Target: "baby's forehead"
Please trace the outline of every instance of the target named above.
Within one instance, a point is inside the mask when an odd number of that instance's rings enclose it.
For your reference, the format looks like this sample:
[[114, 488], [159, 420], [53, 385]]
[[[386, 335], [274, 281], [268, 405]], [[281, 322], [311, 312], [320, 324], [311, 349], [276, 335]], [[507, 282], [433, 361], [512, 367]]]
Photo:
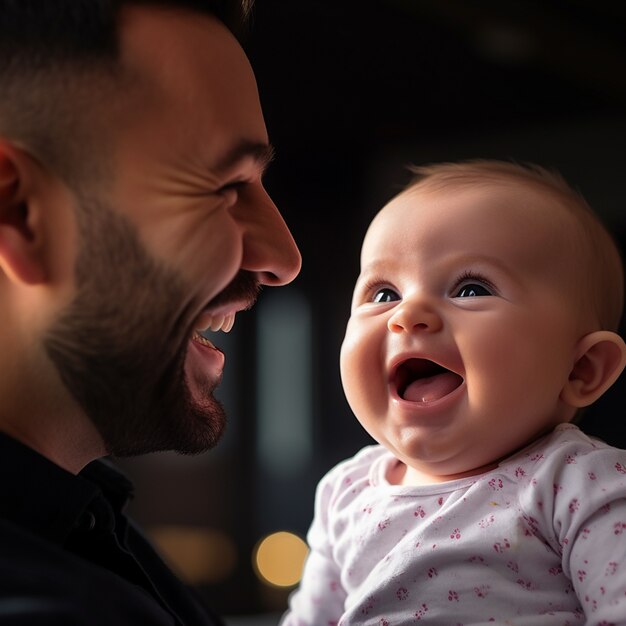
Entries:
[[[389, 202], [374, 219], [364, 242], [361, 259], [362, 269], [386, 248], [395, 251], [402, 242], [420, 252], [424, 260], [443, 254], [453, 255], [460, 249], [466, 252], [490, 251], [490, 256], [511, 266], [519, 272], [562, 290], [579, 305], [580, 294], [596, 280], [595, 261], [596, 237], [588, 216], [556, 193], [535, 185], [505, 180], [469, 185], [433, 185], [419, 184], [404, 191]], [[459, 233], [458, 237], [440, 237], [445, 232]]]
[[371, 262], [373, 257], [405, 253], [402, 257], [407, 263], [417, 262], [426, 263], [440, 258], [489, 256], [501, 265], [508, 265], [520, 272], [530, 272], [537, 278], [548, 277], [559, 282], [566, 279], [574, 270], [573, 256], [580, 257], [587, 247], [582, 230], [573, 214], [549, 194], [540, 193], [528, 186], [508, 184], [483, 184], [435, 188], [419, 186], [406, 190], [385, 206], [373, 221], [363, 244], [361, 261], [362, 267]]
[[504, 179], [499, 181], [482, 181], [472, 184], [455, 184], [439, 185], [425, 181], [402, 192], [388, 203], [378, 214], [372, 224], [374, 229], [395, 221], [402, 221], [406, 227], [418, 223], [434, 215], [442, 221], [448, 220], [453, 227], [456, 220], [467, 218], [473, 221], [484, 222], [486, 227], [493, 230], [510, 225], [512, 218], [528, 222], [535, 230], [572, 229], [580, 228], [580, 223], [573, 211], [564, 205], [564, 201], [555, 194], [531, 184], [524, 184], [519, 181]]

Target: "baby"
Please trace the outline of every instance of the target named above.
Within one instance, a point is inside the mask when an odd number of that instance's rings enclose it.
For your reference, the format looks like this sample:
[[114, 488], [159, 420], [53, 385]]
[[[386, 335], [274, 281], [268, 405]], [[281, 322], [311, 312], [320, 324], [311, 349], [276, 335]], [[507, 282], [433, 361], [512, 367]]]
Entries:
[[292, 596], [282, 626], [390, 626], [398, 624], [556, 626], [626, 624], [626, 453], [583, 434], [572, 422], [579, 410], [598, 399], [618, 378], [626, 362], [626, 346], [616, 331], [622, 313], [623, 267], [614, 242], [583, 199], [559, 177], [540, 168], [485, 160], [417, 168], [417, 180], [381, 210], [372, 222], [363, 243], [361, 267], [341, 355], [342, 380], [348, 402], [362, 425], [380, 445], [369, 446], [331, 470], [317, 488], [315, 517], [308, 538], [311, 549], [300, 588]]

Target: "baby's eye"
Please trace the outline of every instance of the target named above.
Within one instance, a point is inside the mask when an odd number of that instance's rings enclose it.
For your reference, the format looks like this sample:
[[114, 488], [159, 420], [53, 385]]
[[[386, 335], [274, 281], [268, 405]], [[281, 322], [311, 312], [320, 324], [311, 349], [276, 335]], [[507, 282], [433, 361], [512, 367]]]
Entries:
[[468, 283], [461, 286], [452, 297], [462, 298], [482, 296], [491, 296], [492, 294], [490, 290], [483, 285], [476, 283]]
[[378, 290], [377, 290], [373, 298], [373, 303], [385, 303], [400, 300], [400, 296], [393, 289], [387, 288], [383, 288]]
[[495, 286], [487, 279], [482, 275], [472, 270], [469, 270], [462, 273], [455, 282], [455, 285], [452, 291], [452, 298], [471, 298], [496, 295], [498, 292]]

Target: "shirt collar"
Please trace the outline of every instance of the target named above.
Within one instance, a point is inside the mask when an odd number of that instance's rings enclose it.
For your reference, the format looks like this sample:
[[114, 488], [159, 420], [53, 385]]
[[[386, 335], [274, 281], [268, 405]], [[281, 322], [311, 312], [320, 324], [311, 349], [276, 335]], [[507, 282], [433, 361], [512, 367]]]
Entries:
[[114, 511], [120, 511], [132, 494], [132, 484], [107, 462], [96, 461], [87, 466], [79, 475], [73, 475], [30, 448], [0, 432], [0, 517], [22, 528], [56, 543], [63, 544], [73, 529], [78, 526], [91, 504], [104, 498]]

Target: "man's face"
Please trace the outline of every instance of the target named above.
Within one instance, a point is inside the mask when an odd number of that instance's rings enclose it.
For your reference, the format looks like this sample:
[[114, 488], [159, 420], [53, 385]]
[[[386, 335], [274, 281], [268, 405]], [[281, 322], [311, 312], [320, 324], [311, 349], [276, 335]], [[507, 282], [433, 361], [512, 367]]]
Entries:
[[560, 394], [574, 365], [577, 341], [585, 334], [572, 292], [567, 241], [571, 239], [571, 223], [563, 210], [536, 193], [501, 187], [443, 192], [410, 191], [393, 200], [375, 219], [365, 239], [362, 252], [362, 270], [355, 289], [352, 312], [342, 349], [341, 368], [345, 392], [351, 407], [368, 432], [408, 466], [407, 480], [431, 482], [478, 471], [521, 447], [546, 430], [571, 417], [573, 411], [561, 401]]
[[196, 453], [214, 445], [224, 428], [224, 414], [212, 393], [221, 376], [225, 356], [198, 335], [197, 330], [232, 326], [236, 312], [251, 305], [260, 285], [282, 285], [292, 280], [299, 271], [300, 257], [286, 225], [260, 182], [270, 151], [254, 78], [241, 47], [219, 22], [199, 14], [143, 6], [126, 9], [121, 20], [122, 63], [131, 77], [128, 93], [120, 93], [114, 133], [111, 182], [78, 192], [80, 247], [76, 267], [76, 291], [73, 301], [61, 314], [46, 339], [46, 346], [66, 385], [97, 427], [109, 453], [124, 455], [166, 449]]

